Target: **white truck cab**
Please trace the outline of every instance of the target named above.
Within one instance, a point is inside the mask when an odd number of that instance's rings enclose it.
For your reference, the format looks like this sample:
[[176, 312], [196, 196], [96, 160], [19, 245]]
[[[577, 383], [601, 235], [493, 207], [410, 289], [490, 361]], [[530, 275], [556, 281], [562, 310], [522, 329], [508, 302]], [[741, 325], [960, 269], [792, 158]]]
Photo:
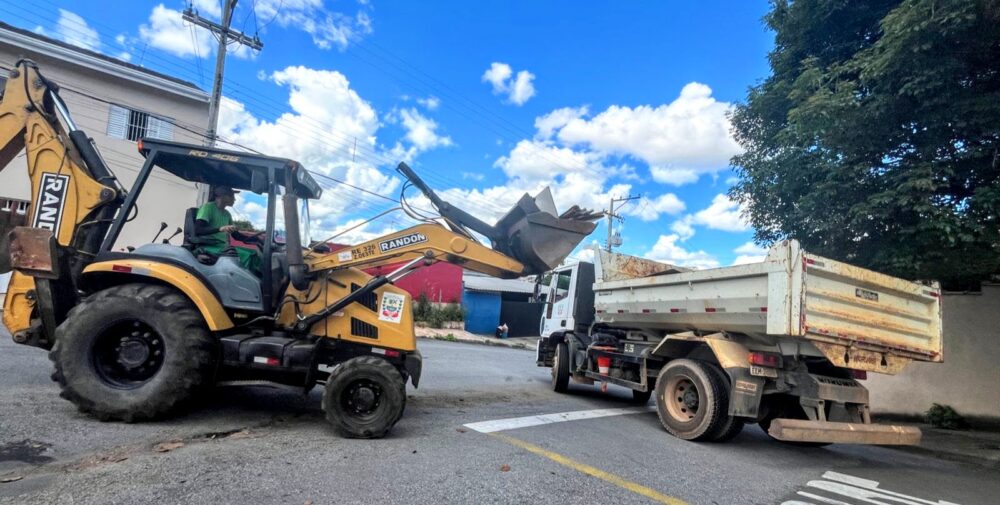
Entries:
[[544, 295], [547, 303], [540, 322], [539, 334], [543, 337], [550, 337], [554, 332], [576, 331], [587, 332], [594, 316], [593, 301], [594, 265], [591, 263], [582, 262], [555, 269], [540, 281], [540, 295]]

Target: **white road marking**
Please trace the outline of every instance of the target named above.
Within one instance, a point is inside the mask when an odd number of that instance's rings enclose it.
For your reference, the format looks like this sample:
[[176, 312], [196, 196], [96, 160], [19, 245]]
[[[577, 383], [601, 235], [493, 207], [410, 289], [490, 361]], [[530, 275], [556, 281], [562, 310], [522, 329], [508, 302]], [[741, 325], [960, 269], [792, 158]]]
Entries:
[[850, 505], [860, 503], [880, 505], [894, 504], [907, 505], [959, 505], [951, 502], [941, 500], [932, 501], [880, 488], [880, 482], [830, 471], [824, 473], [822, 480], [814, 480], [807, 482], [806, 487], [850, 500], [850, 502], [838, 500], [828, 496], [822, 496], [808, 491], [797, 491], [798, 495], [813, 501], [800, 501], [796, 500], [786, 501], [781, 505], [813, 505], [819, 503], [831, 505]]
[[645, 407], [621, 408], [602, 409], [546, 414], [514, 418], [485, 421], [465, 424], [467, 428], [483, 433], [489, 433], [562, 422], [582, 420], [623, 415], [644, 413], [654, 411], [656, 407], [649, 406]]

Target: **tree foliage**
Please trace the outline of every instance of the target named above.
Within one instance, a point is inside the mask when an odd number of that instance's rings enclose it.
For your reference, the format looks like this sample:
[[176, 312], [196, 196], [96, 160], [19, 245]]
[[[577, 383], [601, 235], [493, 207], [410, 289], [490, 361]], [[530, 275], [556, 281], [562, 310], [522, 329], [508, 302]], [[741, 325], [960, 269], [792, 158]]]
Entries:
[[243, 231], [252, 232], [256, 231], [252, 223], [248, 220], [233, 220], [232, 223], [238, 230]]
[[746, 151], [733, 159], [740, 180], [730, 191], [730, 197], [744, 205], [760, 244], [794, 237], [812, 252], [910, 279], [940, 279], [953, 288], [966, 287], [1000, 272], [1000, 36], [1000, 1], [996, 0], [774, 0], [765, 22], [775, 33], [775, 47], [769, 56], [772, 75], [750, 89], [746, 103], [738, 105], [732, 114], [735, 136]]

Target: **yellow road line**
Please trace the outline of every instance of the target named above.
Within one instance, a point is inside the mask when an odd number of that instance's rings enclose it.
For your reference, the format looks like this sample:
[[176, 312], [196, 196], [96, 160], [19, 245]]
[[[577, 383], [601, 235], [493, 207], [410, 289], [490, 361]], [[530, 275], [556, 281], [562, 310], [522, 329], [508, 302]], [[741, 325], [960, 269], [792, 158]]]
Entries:
[[681, 499], [661, 493], [657, 491], [588, 465], [522, 440], [506, 435], [498, 433], [487, 433], [490, 435], [518, 447], [590, 476], [600, 479], [632, 492], [646, 497], [656, 502], [671, 505], [689, 505]]

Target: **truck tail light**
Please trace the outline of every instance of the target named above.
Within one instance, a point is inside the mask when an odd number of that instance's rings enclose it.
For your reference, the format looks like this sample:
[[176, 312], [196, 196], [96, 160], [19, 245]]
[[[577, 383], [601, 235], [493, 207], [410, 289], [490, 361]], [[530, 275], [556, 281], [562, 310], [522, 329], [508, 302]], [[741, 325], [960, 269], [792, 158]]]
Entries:
[[773, 368], [781, 368], [781, 356], [777, 354], [755, 351], [749, 352], [749, 361], [751, 364], [761, 366]]

